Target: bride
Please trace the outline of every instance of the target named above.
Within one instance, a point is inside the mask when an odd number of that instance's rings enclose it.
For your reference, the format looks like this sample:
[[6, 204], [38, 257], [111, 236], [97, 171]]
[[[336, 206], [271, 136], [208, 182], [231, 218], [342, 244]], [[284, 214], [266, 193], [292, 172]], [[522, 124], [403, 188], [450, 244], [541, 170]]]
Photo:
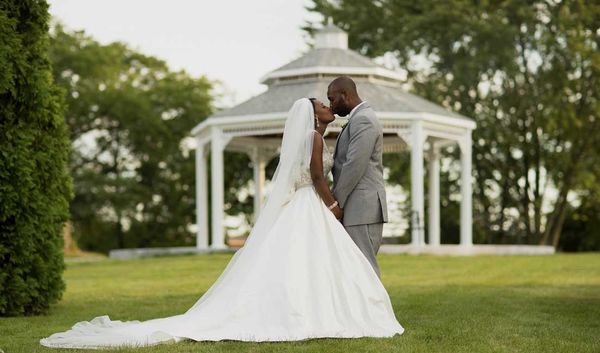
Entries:
[[90, 321], [77, 322], [69, 331], [56, 333], [39, 341], [43, 346], [61, 348], [99, 348], [129, 346], [147, 346], [187, 339], [198, 341], [236, 340], [257, 342], [268, 341], [291, 341], [319, 338], [391, 337], [404, 331], [395, 316], [387, 292], [367, 259], [351, 239], [338, 219], [343, 217], [342, 210], [337, 207], [328, 207], [336, 202], [326, 183], [325, 175], [330, 171], [333, 161], [322, 136], [328, 124], [335, 119], [329, 108], [317, 100], [302, 98], [294, 103], [287, 116], [278, 164], [272, 183], [272, 190], [243, 248], [237, 251], [221, 275], [207, 292], [186, 312], [179, 315], [140, 322], [112, 320], [107, 316], [97, 317]]

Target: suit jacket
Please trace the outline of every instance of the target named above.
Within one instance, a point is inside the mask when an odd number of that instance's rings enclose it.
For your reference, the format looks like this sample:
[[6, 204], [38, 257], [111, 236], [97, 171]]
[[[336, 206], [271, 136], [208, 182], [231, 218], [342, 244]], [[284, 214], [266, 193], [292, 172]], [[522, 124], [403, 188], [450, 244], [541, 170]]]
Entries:
[[383, 165], [382, 161], [383, 149], [383, 132], [372, 108], [365, 101], [353, 114], [348, 123], [341, 131], [336, 142], [332, 172], [333, 176], [333, 193], [344, 212], [343, 226], [378, 223], [384, 223], [388, 221], [385, 187], [383, 176]]

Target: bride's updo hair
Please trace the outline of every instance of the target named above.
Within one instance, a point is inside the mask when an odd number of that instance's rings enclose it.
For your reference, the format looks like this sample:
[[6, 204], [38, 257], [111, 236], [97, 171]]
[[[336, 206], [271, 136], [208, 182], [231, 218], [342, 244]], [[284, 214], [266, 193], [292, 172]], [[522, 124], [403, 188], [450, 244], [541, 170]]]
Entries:
[[312, 97], [313, 98], [307, 98], [311, 101], [313, 109], [313, 113], [316, 113], [316, 108], [315, 104], [316, 98]]
[[310, 101], [312, 105], [314, 118], [315, 120], [315, 128], [318, 127], [317, 119], [318, 119], [316, 115], [316, 106], [315, 104], [316, 98], [312, 97], [314, 98], [308, 98]]

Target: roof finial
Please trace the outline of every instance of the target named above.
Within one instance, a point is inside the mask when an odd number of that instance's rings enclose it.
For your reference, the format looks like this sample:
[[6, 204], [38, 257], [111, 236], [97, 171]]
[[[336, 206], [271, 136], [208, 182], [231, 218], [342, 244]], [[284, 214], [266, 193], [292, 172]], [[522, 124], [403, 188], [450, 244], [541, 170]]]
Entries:
[[348, 49], [348, 37], [347, 33], [338, 27], [334, 25], [332, 17], [327, 17], [327, 22], [328, 24], [317, 30], [315, 34], [315, 48], [331, 48]]

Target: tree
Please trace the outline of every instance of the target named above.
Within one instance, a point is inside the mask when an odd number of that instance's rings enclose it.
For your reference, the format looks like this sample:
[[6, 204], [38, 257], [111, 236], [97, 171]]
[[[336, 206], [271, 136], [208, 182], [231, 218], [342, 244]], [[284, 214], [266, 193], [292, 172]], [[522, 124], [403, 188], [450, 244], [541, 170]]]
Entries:
[[62, 92], [53, 84], [48, 53], [48, 5], [43, 1], [26, 0], [18, 1], [7, 0], [0, 4], [0, 260], [0, 315], [38, 314], [48, 309], [49, 305], [60, 298], [65, 287], [61, 277], [64, 267], [62, 248], [62, 228], [68, 217], [68, 204], [71, 197], [71, 181], [67, 167], [69, 151], [68, 131], [63, 117]]
[[68, 93], [66, 118], [72, 132], [73, 155], [70, 165], [75, 185], [75, 197], [70, 206], [75, 237], [83, 248], [101, 251], [118, 248], [193, 244], [195, 238], [189, 226], [194, 223], [195, 197], [194, 157], [189, 138], [189, 131], [212, 112], [212, 83], [205, 78], [194, 78], [184, 72], [170, 70], [164, 61], [135, 52], [122, 43], [100, 44], [82, 32], [67, 32], [57, 23], [51, 37], [51, 56], [54, 63], [54, 78]]
[[[598, 121], [598, 73], [600, 66], [597, 31], [600, 12], [600, 5], [578, 1], [503, 1], [491, 2], [386, 0], [369, 2], [354, 0], [335, 1], [315, 0], [310, 10], [332, 18], [337, 25], [349, 32], [350, 47], [372, 57], [390, 54], [396, 59], [396, 65], [407, 72], [408, 81], [415, 93], [475, 119], [478, 125], [473, 137], [475, 237], [477, 241], [489, 242], [550, 243], [557, 245], [567, 210], [568, 196], [579, 193], [577, 181], [590, 163], [598, 163], [599, 155], [594, 147], [599, 144]], [[552, 190], [558, 190], [558, 197], [553, 197]], [[308, 24], [307, 31], [312, 31], [314, 26]]]

